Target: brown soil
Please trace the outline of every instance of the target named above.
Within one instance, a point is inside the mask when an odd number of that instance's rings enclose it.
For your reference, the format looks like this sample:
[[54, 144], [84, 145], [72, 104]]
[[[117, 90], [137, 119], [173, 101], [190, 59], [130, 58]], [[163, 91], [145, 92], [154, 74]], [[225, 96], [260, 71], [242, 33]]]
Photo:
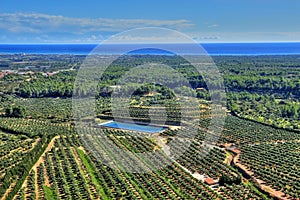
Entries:
[[8, 194], [12, 191], [15, 186], [17, 182], [15, 182], [12, 184], [11, 185], [9, 188], [2, 197], [1, 200], [5, 200]]
[[267, 193], [271, 196], [281, 200], [286, 200], [289, 198], [284, 197], [285, 195], [283, 192], [279, 191], [278, 191], [274, 189], [269, 185], [264, 182], [264, 181], [259, 179], [254, 176], [254, 172], [253, 172], [248, 168], [239, 162], [239, 158], [241, 153], [240, 151], [234, 156], [233, 160], [233, 164], [237, 167], [239, 168], [252, 178], [258, 185], [260, 189]]
[[[30, 171], [33, 170], [35, 171], [35, 184], [36, 200], [40, 197], [39, 196], [37, 181], [37, 168], [40, 164], [44, 162], [44, 157], [45, 153], [46, 153], [51, 150], [54, 145], [55, 140], [61, 137], [59, 136], [55, 136], [49, 143], [45, 150], [41, 156], [36, 163], [35, 163]], [[49, 186], [50, 186], [50, 184], [47, 175], [45, 178], [46, 185]], [[27, 183], [26, 178], [21, 187], [21, 188], [26, 187], [26, 181]]]

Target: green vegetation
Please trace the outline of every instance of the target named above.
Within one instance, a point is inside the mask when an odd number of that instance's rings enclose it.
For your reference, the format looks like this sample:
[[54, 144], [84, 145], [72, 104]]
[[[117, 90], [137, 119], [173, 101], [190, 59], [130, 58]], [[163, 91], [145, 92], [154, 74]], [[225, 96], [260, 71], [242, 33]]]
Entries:
[[43, 186], [43, 187], [45, 194], [45, 199], [48, 200], [57, 200], [57, 194], [56, 196], [55, 191], [50, 188], [46, 186]]
[[[87, 78], [86, 87], [73, 91], [77, 70], [84, 58], [80, 56], [21, 56], [17, 62], [14, 57], [2, 55], [4, 69], [18, 70], [18, 73], [11, 73], [0, 79], [0, 198], [10, 199], [168, 199], [272, 199], [269, 192], [262, 189], [259, 181], [276, 191], [285, 194], [281, 197], [298, 200], [300, 196], [299, 173], [300, 165], [299, 152], [300, 84], [300, 66], [298, 56], [213, 57], [223, 76], [227, 93], [227, 106], [229, 110], [222, 133], [220, 137], [213, 132], [207, 132], [212, 118], [225, 117], [217, 113], [212, 116], [210, 105], [210, 95], [203, 79], [186, 61], [176, 56], [125, 56], [116, 61], [108, 68], [99, 82], [93, 83]], [[136, 153], [157, 152], [153, 157], [156, 162], [166, 162], [170, 160], [157, 138], [149, 138], [139, 133], [108, 129], [104, 131], [104, 135], [99, 136], [95, 124], [95, 117], [106, 120], [115, 117], [126, 120], [125, 116], [113, 116], [110, 97], [113, 90], [110, 85], [118, 85], [120, 77], [134, 67], [148, 62], [156, 62], [168, 65], [182, 74], [188, 79], [192, 88], [176, 87], [173, 91], [160, 84], [139, 84], [139, 77], [131, 76], [138, 83], [120, 87], [128, 92], [132, 87], [137, 88], [130, 99], [129, 111], [130, 117], [136, 121], [149, 123], [152, 119], [161, 120], [162, 113], [167, 112], [166, 124], [179, 125], [183, 111], [187, 116], [186, 123], [193, 123], [196, 118], [193, 114], [197, 108], [200, 112], [200, 124], [192, 124], [200, 130], [195, 138], [189, 138], [192, 130], [188, 128], [181, 129], [184, 134], [177, 138], [178, 130], [168, 130], [158, 135], [165, 146], [176, 152], [181, 150], [186, 142], [191, 142], [187, 150], [179, 157], [175, 159], [171, 165], [145, 173], [133, 173], [124, 171], [120, 168], [113, 168], [100, 160], [117, 163], [116, 153], [106, 148], [102, 137], [126, 152], [123, 160], [130, 166], [135, 166], [152, 168], [154, 164], [141, 159], [141, 163], [135, 163]], [[91, 127], [81, 127], [85, 134], [77, 133], [72, 114], [72, 95], [88, 96], [91, 90], [96, 90], [96, 116], [89, 116], [85, 121], [90, 121]], [[197, 97], [199, 101], [199, 108], [188, 106], [181, 108], [176, 97], [176, 91], [188, 96]], [[160, 72], [152, 72], [168, 83], [174, 81]], [[216, 185], [212, 187], [204, 183], [205, 178], [213, 179]], [[88, 102], [81, 102], [82, 113], [87, 111]], [[214, 142], [207, 143], [203, 140], [207, 137], [214, 138]], [[29, 64], [39, 66], [30, 70], [26, 69]], [[97, 145], [86, 145], [87, 141]], [[226, 106], [219, 104], [220, 109]], [[241, 165], [246, 171], [241, 170]]]
[[24, 118], [26, 115], [26, 111], [24, 107], [18, 106], [20, 107], [12, 107], [6, 108], [5, 112], [5, 116], [8, 117]]
[[[297, 56], [253, 56], [239, 57], [227, 56], [225, 57], [219, 56], [214, 58], [215, 63], [223, 75], [227, 93], [228, 108], [234, 113], [244, 118], [250, 119], [279, 127], [299, 130], [299, 110], [300, 84], [299, 80], [300, 72], [300, 68]], [[67, 71], [59, 71], [50, 76], [42, 75], [40, 71], [36, 69], [35, 74], [16, 75], [10, 74], [4, 77], [1, 82], [0, 92], [25, 98], [32, 98], [59, 97], [64, 98], [73, 96], [72, 94], [83, 96], [88, 95], [90, 90], [98, 90], [97, 98], [109, 97], [112, 91], [109, 86], [117, 84], [120, 77], [130, 70], [133, 67], [151, 62], [155, 62], [165, 64], [173, 68], [184, 75], [188, 80], [193, 89], [183, 87], [175, 88], [175, 92], [179, 90], [182, 94], [195, 95], [199, 98], [209, 100], [210, 98], [205, 82], [198, 72], [182, 58], [175, 56], [123, 56], [114, 62], [106, 71], [102, 77], [101, 82], [97, 83], [85, 82], [85, 87], [80, 87], [80, 90], [73, 91], [73, 85], [77, 72], [74, 67]], [[79, 66], [85, 57], [76, 56], [67, 58], [65, 62], [67, 67], [71, 62], [73, 66]], [[158, 86], [159, 94], [157, 98], [171, 97], [175, 95]], [[151, 85], [146, 85], [135, 91], [136, 95], [144, 94], [152, 90]], [[173, 80], [168, 80], [164, 73], [157, 71], [154, 75], [161, 78], [162, 82], [167, 83], [171, 81], [175, 84]], [[129, 77], [134, 81], [140, 81], [134, 77]], [[52, 67], [48, 69], [54, 71], [58, 68]], [[41, 56], [37, 60], [44, 61]], [[60, 63], [63, 57], [58, 57]], [[15, 69], [13, 65], [8, 68]], [[2, 98], [6, 98], [6, 95], [2, 96]], [[70, 117], [70, 112], [66, 114]], [[209, 84], [214, 85], [213, 81]], [[66, 113], [70, 109], [66, 109]]]
[[[299, 145], [300, 147], [299, 141], [282, 141], [274, 143], [264, 143], [250, 146], [246, 145], [242, 147], [241, 162], [247, 166], [254, 172], [256, 177], [260, 179], [264, 180], [274, 188], [278, 190], [283, 190], [283, 192], [296, 199], [300, 198], [300, 186], [299, 181], [300, 177], [299, 170], [300, 162], [298, 158], [299, 156]], [[266, 160], [263, 158], [269, 158]]]
[[235, 113], [241, 117], [254, 120], [260, 122], [276, 126], [277, 127], [290, 129], [299, 130], [300, 126], [300, 103], [298, 99], [285, 98], [281, 97], [276, 98], [275, 95], [259, 94], [255, 93], [243, 92], [238, 93], [230, 93], [229, 96], [230, 101], [228, 102], [230, 110]]
[[77, 148], [76, 149], [76, 150], [82, 161], [85, 166], [88, 173], [90, 174], [92, 183], [93, 183], [98, 191], [99, 191], [100, 195], [103, 199], [107, 199], [106, 195], [104, 191], [96, 177], [95, 173], [96, 169], [94, 168], [93, 167], [90, 163], [92, 161], [89, 161], [87, 156], [85, 155], [83, 151]]

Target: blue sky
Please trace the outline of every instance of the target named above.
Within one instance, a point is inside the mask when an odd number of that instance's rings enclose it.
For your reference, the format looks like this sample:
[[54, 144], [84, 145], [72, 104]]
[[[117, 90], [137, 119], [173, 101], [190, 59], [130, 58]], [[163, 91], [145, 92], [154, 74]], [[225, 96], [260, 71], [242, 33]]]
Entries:
[[117, 33], [134, 28], [149, 27], [161, 27], [174, 29], [184, 33], [196, 40], [200, 42], [235, 42], [244, 41], [248, 42], [259, 41], [300, 41], [300, 1], [296, 0], [187, 0], [118, 0], [72, 0], [47, 0], [28, 0], [24, 1], [18, 0], [0, 0], [1, 4], [0, 9], [0, 43], [97, 43]]

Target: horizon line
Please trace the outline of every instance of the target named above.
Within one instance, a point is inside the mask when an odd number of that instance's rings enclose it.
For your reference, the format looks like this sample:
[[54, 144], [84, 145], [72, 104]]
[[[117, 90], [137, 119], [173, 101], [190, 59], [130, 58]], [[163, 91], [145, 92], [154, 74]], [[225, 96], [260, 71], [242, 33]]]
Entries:
[[164, 42], [160, 43], [114, 43], [108, 44], [100, 42], [98, 43], [63, 43], [65, 42], [59, 43], [34, 43], [36, 42], [28, 43], [1, 43], [0, 41], [0, 45], [134, 45], [153, 44], [157, 44], [161, 45], [166, 44], [235, 44], [244, 43], [248, 44], [267, 43], [300, 43], [300, 39], [299, 41], [231, 41], [205, 42], [187, 43], [162, 43]]

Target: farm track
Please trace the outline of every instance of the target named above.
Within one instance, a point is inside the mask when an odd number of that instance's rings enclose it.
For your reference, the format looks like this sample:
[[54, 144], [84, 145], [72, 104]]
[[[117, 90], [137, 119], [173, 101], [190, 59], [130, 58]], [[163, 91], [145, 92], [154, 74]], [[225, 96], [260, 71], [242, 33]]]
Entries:
[[[17, 181], [13, 183], [10, 187], [1, 198], [0, 200], [5, 200], [7, 196], [13, 189], [17, 183]], [[32, 144], [32, 146], [29, 150], [25, 150], [27, 151], [25, 152], [30, 151], [33, 149], [34, 149], [34, 148], [40, 140], [41, 139], [36, 139]], [[27, 179], [25, 179], [23, 183], [21, 188], [20, 189], [24, 187], [26, 185], [27, 181]], [[14, 152], [20, 149], [21, 148], [16, 148], [18, 149], [13, 149], [15, 150], [11, 151], [9, 155], [10, 155]], [[48, 146], [49, 146], [51, 142], [50, 142]], [[36, 169], [35, 167], [35, 171], [36, 173]], [[38, 158], [41, 159], [41, 158], [42, 157]], [[32, 166], [34, 167], [36, 165]], [[32, 168], [32, 169], [30, 171], [34, 169]]]
[[254, 172], [250, 171], [247, 167], [239, 162], [239, 158], [241, 154], [240, 150], [239, 152], [235, 153], [231, 162], [232, 166], [236, 167], [241, 171], [251, 178], [258, 186], [261, 190], [268, 194], [276, 199], [281, 200], [288, 200], [288, 198], [284, 197], [285, 195], [283, 192], [279, 191], [278, 191], [274, 189], [268, 185], [266, 185], [264, 181], [259, 179], [255, 177]]
[[[37, 167], [42, 163], [43, 163], [44, 158], [43, 158], [46, 153], [51, 150], [54, 145], [55, 140], [61, 137], [58, 135], [54, 137], [53, 137], [51, 141], [48, 144], [48, 145], [43, 153], [38, 160], [33, 166], [29, 172], [33, 170], [35, 173], [35, 184], [36, 200], [40, 199], [39, 198], [38, 186], [37, 181]], [[24, 188], [25, 187], [27, 183], [27, 179], [26, 178], [22, 185], [20, 189]], [[2, 200], [6, 199], [4, 198], [5, 199], [0, 199]]]
[[17, 182], [17, 181], [13, 183], [8, 190], [7, 189], [5, 193], [2, 197], [1, 200], [5, 200], [8, 194], [12, 191], [15, 186]]

